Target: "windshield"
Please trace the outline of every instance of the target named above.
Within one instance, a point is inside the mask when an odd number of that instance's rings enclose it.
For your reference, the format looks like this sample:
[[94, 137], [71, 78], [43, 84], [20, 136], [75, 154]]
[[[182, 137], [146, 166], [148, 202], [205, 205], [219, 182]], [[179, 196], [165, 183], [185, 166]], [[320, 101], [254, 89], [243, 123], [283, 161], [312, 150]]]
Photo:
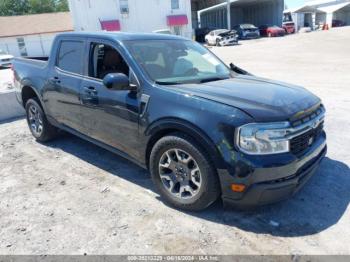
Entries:
[[214, 81], [229, 78], [231, 74], [230, 70], [226, 66], [204, 47], [197, 43], [185, 40], [138, 40], [136, 41], [126, 41], [125, 43], [130, 52], [142, 68], [152, 80], [160, 84], [200, 83], [206, 81]]
[[241, 28], [246, 29], [255, 29], [256, 27], [254, 25], [250, 24], [243, 24], [242, 23]]

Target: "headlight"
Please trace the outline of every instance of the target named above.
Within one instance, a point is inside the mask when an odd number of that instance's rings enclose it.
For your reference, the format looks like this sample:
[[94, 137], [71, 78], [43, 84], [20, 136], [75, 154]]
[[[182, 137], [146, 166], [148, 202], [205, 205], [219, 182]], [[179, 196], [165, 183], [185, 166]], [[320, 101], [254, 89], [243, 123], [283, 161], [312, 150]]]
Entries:
[[245, 153], [253, 155], [258, 155], [277, 154], [282, 153], [289, 152], [289, 140], [286, 138], [288, 130], [289, 124], [288, 122], [279, 122], [281, 123], [262, 124], [254, 123], [245, 125], [239, 128], [236, 133], [236, 143], [240, 150]]

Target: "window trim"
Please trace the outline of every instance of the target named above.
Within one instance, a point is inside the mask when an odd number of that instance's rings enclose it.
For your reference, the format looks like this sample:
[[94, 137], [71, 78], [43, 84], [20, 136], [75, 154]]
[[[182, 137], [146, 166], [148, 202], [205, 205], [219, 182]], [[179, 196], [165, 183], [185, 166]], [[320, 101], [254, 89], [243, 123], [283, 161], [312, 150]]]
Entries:
[[132, 73], [135, 77], [137, 84], [139, 88], [141, 87], [139, 79], [135, 72], [128, 62], [125, 58], [125, 56], [119, 51], [121, 50], [111, 43], [102, 39], [103, 40], [93, 39], [88, 39], [87, 41], [87, 45], [88, 55], [87, 67], [83, 75], [85, 79], [92, 80], [102, 83], [103, 83], [103, 79], [93, 77], [89, 75], [89, 70], [90, 70], [92, 54], [91, 55], [92, 48], [91, 50], [91, 45], [100, 45], [98, 44], [107, 45], [116, 50], [122, 58], [129, 68], [129, 80], [130, 78], [130, 73]]
[[[84, 65], [83, 60], [83, 59], [85, 52], [85, 43], [87, 42], [82, 39], [73, 39], [75, 40], [67, 39], [61, 39], [58, 44], [57, 54], [56, 55], [55, 62], [55, 66], [56, 70], [57, 70], [64, 73], [73, 75], [78, 76], [84, 76], [85, 63]], [[83, 54], [81, 58], [82, 70], [82, 71], [83, 72], [79, 73], [68, 71], [59, 67], [58, 65], [59, 57], [63, 42], [77, 42], [82, 43], [82, 49]]]

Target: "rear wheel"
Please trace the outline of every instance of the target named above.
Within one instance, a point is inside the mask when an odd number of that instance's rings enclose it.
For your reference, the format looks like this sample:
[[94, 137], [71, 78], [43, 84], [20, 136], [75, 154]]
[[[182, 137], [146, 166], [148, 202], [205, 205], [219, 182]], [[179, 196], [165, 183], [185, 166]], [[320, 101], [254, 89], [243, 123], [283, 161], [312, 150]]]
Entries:
[[25, 109], [26, 109], [27, 122], [30, 130], [32, 134], [36, 139], [37, 140], [41, 142], [46, 142], [52, 139], [57, 136], [58, 130], [58, 129], [49, 123], [42, 108], [38, 99], [36, 98], [30, 98], [26, 103]]
[[271, 32], [268, 32], [268, 37], [272, 38], [271, 37], [273, 36]]
[[219, 181], [214, 167], [206, 153], [196, 143], [193, 139], [182, 134], [175, 134], [161, 138], [157, 143], [152, 150], [150, 158], [150, 169], [152, 178], [154, 183], [164, 200], [175, 207], [187, 210], [196, 211], [204, 209], [214, 202], [218, 197], [220, 193]]
[[216, 39], [216, 46], [220, 47], [221, 46], [220, 41], [219, 39]]

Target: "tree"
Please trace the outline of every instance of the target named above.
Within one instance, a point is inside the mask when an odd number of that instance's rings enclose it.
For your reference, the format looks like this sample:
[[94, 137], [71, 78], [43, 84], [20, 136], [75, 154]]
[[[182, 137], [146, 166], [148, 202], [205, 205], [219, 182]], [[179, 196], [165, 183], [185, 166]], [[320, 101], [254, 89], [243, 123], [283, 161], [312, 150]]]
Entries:
[[29, 10], [29, 4], [27, 0], [1, 0], [0, 3], [0, 16], [8, 16], [19, 15], [23, 14], [27, 11]]
[[59, 0], [54, 2], [56, 2], [56, 12], [60, 12], [67, 11], [69, 10], [68, 1], [66, 0]]
[[19, 15], [30, 14], [47, 13], [56, 12], [69, 11], [68, 4], [67, 0], [0, 0], [0, 16], [8, 16]]

